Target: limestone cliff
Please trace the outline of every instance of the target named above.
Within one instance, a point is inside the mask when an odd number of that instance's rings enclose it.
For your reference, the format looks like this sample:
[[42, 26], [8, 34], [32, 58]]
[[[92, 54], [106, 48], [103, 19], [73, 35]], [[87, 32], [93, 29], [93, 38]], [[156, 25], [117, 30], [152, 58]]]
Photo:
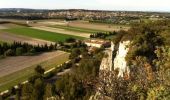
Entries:
[[128, 69], [127, 63], [125, 59], [125, 58], [127, 54], [129, 49], [128, 46], [130, 43], [130, 41], [122, 41], [124, 42], [120, 42], [119, 45], [118, 52], [117, 50], [116, 56], [113, 63], [114, 63], [114, 70], [118, 69], [119, 72], [118, 77], [123, 77], [123, 75], [125, 72], [129, 73], [129, 67]]
[[100, 70], [107, 70], [112, 71], [113, 63], [113, 53], [114, 49], [114, 45], [111, 41], [111, 48], [105, 50], [104, 54], [105, 53], [104, 59], [103, 57], [100, 67]]
[[[123, 75], [125, 72], [129, 73], [129, 69], [126, 62], [125, 58], [127, 54], [129, 49], [128, 46], [130, 43], [130, 41], [122, 41], [124, 42], [120, 42], [116, 47], [115, 44], [111, 43], [111, 48], [110, 48], [106, 50], [105, 51], [105, 55], [106, 55], [102, 60], [100, 67], [100, 70], [104, 70], [111, 71], [118, 69], [119, 72], [118, 77], [123, 77]], [[116, 54], [117, 55], [113, 55], [114, 51]]]

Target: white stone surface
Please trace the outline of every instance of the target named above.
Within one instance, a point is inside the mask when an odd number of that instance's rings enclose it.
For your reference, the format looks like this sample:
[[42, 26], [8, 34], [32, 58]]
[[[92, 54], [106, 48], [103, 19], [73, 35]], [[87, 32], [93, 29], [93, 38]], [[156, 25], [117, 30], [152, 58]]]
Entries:
[[125, 59], [126, 56], [129, 50], [128, 46], [130, 43], [130, 41], [122, 41], [124, 42], [120, 42], [119, 45], [118, 52], [117, 50], [116, 56], [114, 60], [114, 70], [118, 69], [119, 72], [118, 77], [123, 77], [123, 73], [125, 72], [129, 73], [129, 67], [128, 69], [127, 63]]
[[112, 42], [111, 44], [111, 48], [110, 48], [106, 50], [105, 49], [105, 53], [107, 56], [103, 58], [100, 66], [100, 70], [104, 70], [111, 71], [118, 69], [119, 72], [118, 77], [123, 77], [123, 74], [126, 72], [129, 74], [130, 71], [128, 65], [127, 67], [127, 63], [125, 59], [125, 58], [129, 50], [128, 46], [130, 43], [130, 41], [122, 41], [124, 42], [120, 42], [118, 48], [117, 53], [116, 51], [116, 56], [117, 57], [113, 58], [113, 53], [115, 46]]

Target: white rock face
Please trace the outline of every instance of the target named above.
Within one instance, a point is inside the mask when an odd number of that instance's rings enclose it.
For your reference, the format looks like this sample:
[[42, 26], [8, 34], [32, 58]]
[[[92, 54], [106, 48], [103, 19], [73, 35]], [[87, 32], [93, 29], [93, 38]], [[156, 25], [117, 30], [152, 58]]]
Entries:
[[125, 59], [126, 56], [129, 50], [128, 46], [130, 43], [130, 41], [122, 41], [124, 42], [120, 42], [119, 45], [118, 52], [117, 50], [116, 56], [114, 60], [114, 70], [118, 69], [119, 72], [118, 77], [123, 77], [123, 73], [125, 72], [129, 73], [129, 67], [128, 69], [127, 63]]
[[126, 71], [128, 75], [130, 71], [128, 65], [127, 67], [127, 63], [125, 59], [125, 58], [129, 50], [128, 44], [129, 46], [130, 42], [131, 41], [122, 41], [124, 42], [120, 42], [119, 45], [118, 50], [116, 54], [116, 56], [117, 57], [113, 58], [113, 53], [115, 46], [112, 42], [111, 44], [111, 48], [110, 48], [106, 50], [105, 49], [105, 53], [107, 56], [103, 58], [100, 66], [100, 70], [104, 70], [111, 71], [118, 69], [119, 73], [118, 72], [118, 77], [123, 77], [123, 75]]
[[112, 71], [113, 63], [113, 57], [114, 45], [115, 44], [111, 43], [111, 48], [110, 48], [106, 50], [105, 51], [105, 55], [107, 55], [107, 56], [103, 58], [100, 66], [100, 70], [107, 70]]

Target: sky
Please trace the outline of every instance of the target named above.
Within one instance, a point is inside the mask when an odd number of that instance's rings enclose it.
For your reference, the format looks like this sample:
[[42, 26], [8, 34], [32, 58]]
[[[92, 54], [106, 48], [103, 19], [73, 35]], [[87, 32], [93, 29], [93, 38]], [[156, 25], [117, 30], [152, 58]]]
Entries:
[[170, 12], [170, 0], [0, 0], [0, 8], [25, 8], [42, 9], [81, 9], [98, 10], [117, 10], [134, 11], [161, 11]]

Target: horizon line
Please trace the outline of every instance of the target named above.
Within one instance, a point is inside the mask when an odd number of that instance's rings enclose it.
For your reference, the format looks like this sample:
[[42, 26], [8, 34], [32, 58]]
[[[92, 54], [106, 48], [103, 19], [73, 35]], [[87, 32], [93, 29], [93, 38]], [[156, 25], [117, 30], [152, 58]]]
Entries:
[[86, 9], [80, 8], [18, 8], [20, 7], [16, 8], [18, 7], [14, 8], [10, 8], [2, 7], [4, 8], [0, 8], [1, 9], [26, 9], [39, 10], [90, 10], [88, 11], [92, 10], [93, 12], [93, 10], [100, 11], [111, 11], [109, 12], [114, 11], [120, 12], [118, 11], [132, 12], [149, 12], [162, 13], [170, 13], [170, 11], [156, 10], [128, 10], [118, 9], [120, 10], [116, 9], [114, 10], [100, 9], [90, 9], [84, 8]]

